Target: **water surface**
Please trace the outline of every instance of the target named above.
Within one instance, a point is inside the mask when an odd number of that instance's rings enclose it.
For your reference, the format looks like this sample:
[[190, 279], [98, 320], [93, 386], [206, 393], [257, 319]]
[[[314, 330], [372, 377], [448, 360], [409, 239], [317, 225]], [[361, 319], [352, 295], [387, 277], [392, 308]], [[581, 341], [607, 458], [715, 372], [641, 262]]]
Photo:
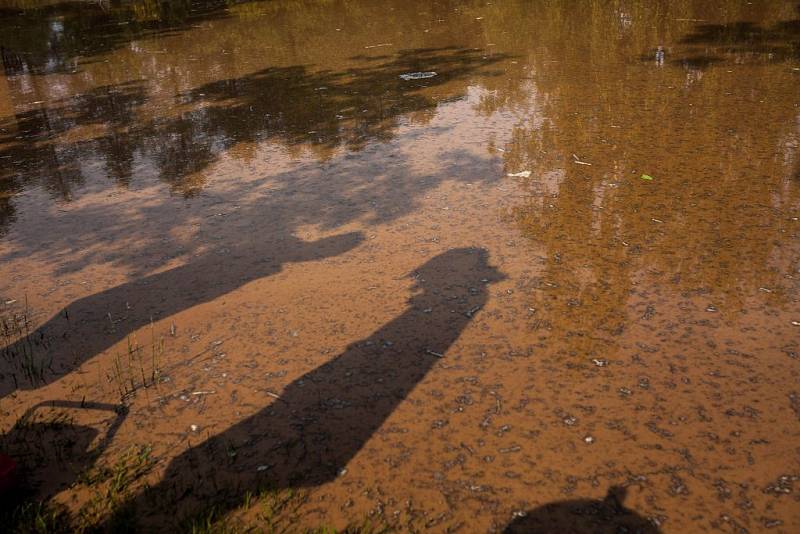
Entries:
[[[131, 412], [107, 454], [150, 442], [161, 461], [150, 483], [198, 484], [186, 460], [235, 442], [243, 453], [198, 505], [226, 497], [226, 510], [249, 524], [259, 519], [240, 505], [257, 467], [268, 464], [278, 486], [312, 488], [295, 521], [342, 526], [369, 517], [401, 529], [499, 530], [530, 516], [588, 529], [580, 509], [608, 510], [613, 488], [626, 487], [625, 520], [669, 530], [797, 530], [800, 417], [798, 354], [800, 350], [800, 6], [788, 1], [537, 1], [479, 2], [275, 1], [79, 2], [0, 0], [0, 294], [6, 314], [30, 313], [32, 333], [5, 348], [10, 353], [31, 341], [48, 368], [38, 380], [28, 379], [13, 357], [3, 362], [0, 407], [3, 430], [37, 401], [53, 399], [120, 401], [114, 368], [132, 344], [165, 337], [159, 368], [168, 381], [124, 395]], [[275, 450], [299, 439], [320, 457], [280, 470]], [[40, 490], [76, 507], [70, 488], [49, 482]], [[315, 425], [341, 408], [351, 431]], [[292, 411], [275, 399], [281, 391], [303, 407]], [[279, 419], [288, 428], [251, 439]], [[363, 366], [361, 350], [379, 352]]]

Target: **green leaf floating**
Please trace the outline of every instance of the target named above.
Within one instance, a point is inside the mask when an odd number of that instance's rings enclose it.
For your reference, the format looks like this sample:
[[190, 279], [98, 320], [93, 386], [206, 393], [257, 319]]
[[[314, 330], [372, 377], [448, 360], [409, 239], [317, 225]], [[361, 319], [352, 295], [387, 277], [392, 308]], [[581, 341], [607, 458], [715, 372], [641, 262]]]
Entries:
[[644, 173], [641, 177], [642, 180], [646, 180], [651, 181], [654, 179], [652, 176], [645, 174]]

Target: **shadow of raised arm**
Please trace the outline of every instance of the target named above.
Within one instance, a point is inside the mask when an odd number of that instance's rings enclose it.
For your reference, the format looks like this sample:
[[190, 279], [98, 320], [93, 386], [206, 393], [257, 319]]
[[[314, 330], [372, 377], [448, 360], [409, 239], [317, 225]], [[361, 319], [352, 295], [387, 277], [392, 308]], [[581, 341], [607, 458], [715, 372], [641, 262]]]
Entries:
[[363, 239], [362, 233], [353, 232], [306, 242], [292, 236], [282, 240], [271, 250], [237, 250], [225, 255], [209, 253], [194, 262], [120, 285], [78, 300], [65, 307], [33, 332], [0, 350], [4, 367], [1, 375], [0, 398], [18, 389], [34, 389], [43, 385], [38, 381], [23, 379], [15, 365], [29, 356], [40, 362], [50, 362], [50, 369], [58, 376], [71, 372], [87, 360], [101, 353], [134, 332], [154, 321], [166, 318], [197, 305], [211, 301], [238, 288], [246, 283], [275, 274], [287, 263], [313, 261], [340, 255], [356, 247]]

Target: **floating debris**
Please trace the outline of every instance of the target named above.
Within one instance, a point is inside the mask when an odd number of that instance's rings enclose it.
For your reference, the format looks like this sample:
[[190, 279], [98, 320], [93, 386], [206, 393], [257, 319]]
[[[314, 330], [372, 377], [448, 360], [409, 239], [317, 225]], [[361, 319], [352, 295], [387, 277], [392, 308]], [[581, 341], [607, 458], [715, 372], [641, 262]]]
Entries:
[[642, 180], [651, 181], [655, 179], [651, 176], [646, 174], [642, 174], [641, 177]]
[[531, 171], [525, 170], [526, 171], [522, 171], [515, 173], [508, 173], [507, 175], [508, 177], [523, 178], [528, 178], [532, 175]]
[[404, 80], [407, 81], [423, 79], [431, 78], [437, 76], [437, 73], [432, 71], [428, 71], [426, 72], [417, 72], [402, 74], [399, 77]]
[[603, 359], [592, 359], [592, 363], [597, 366], [600, 367], [604, 367], [608, 365], [609, 363], [607, 360]]
[[656, 65], [661, 66], [663, 66], [665, 61], [665, 52], [663, 46], [658, 46], [655, 55], [655, 59]]
[[769, 484], [764, 488], [763, 492], [766, 494], [778, 495], [791, 494], [793, 490], [793, 482], [800, 480], [800, 476], [794, 475], [781, 475], [776, 481]]
[[588, 162], [582, 161], [576, 154], [572, 154], [574, 161], [575, 165], [576, 164], [587, 166], [591, 166], [592, 164]]
[[480, 306], [477, 306], [464, 313], [466, 316], [471, 318], [474, 314], [478, 312], [481, 308]]

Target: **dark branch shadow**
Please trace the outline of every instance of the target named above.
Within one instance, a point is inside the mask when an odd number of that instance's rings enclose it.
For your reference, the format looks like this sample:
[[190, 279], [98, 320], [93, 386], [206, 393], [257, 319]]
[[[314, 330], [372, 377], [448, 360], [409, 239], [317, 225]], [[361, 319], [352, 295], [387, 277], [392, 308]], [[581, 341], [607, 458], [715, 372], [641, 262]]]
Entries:
[[726, 24], [702, 24], [697, 26], [694, 31], [681, 40], [682, 44], [701, 45], [730, 46], [743, 46], [758, 47], [768, 43], [783, 44], [787, 46], [795, 44], [800, 35], [800, 20], [781, 21], [771, 27], [765, 28], [748, 21], [742, 21]]
[[410, 300], [407, 311], [366, 338], [352, 344], [341, 354], [291, 383], [280, 394], [278, 399], [264, 398], [271, 403], [257, 413], [218, 435], [186, 451], [171, 461], [161, 482], [138, 497], [133, 505], [140, 517], [152, 513], [173, 518], [190, 515], [212, 506], [221, 514], [240, 505], [246, 494], [266, 487], [272, 489], [311, 487], [333, 480], [430, 370], [447, 352], [471, 320], [475, 311], [487, 301], [489, 284], [502, 280], [502, 275], [489, 265], [486, 251], [482, 249], [453, 249], [430, 260], [413, 274], [417, 292]]
[[653, 523], [623, 505], [626, 493], [625, 487], [611, 487], [603, 500], [582, 499], [553, 502], [530, 511], [523, 516], [516, 519], [504, 530], [504, 534], [540, 534], [563, 533], [605, 533], [612, 534], [625, 533], [658, 534], [659, 530]]
[[738, 62], [789, 61], [800, 59], [800, 19], [779, 22], [769, 27], [762, 27], [751, 22], [743, 21], [726, 24], [703, 24], [696, 26], [693, 32], [681, 39], [680, 44], [690, 47], [671, 61], [674, 65], [685, 65], [689, 64], [692, 68], [705, 69], [722, 62], [734, 60]]
[[646, 63], [651, 61], [658, 65], [668, 64], [683, 67], [690, 70], [704, 70], [721, 63], [734, 61], [738, 62], [791, 61], [800, 59], [800, 19], [778, 22], [766, 28], [749, 21], [742, 21], [720, 24], [697, 24], [693, 31], [679, 40], [679, 47], [676, 51], [653, 50], [640, 56], [639, 60]]

